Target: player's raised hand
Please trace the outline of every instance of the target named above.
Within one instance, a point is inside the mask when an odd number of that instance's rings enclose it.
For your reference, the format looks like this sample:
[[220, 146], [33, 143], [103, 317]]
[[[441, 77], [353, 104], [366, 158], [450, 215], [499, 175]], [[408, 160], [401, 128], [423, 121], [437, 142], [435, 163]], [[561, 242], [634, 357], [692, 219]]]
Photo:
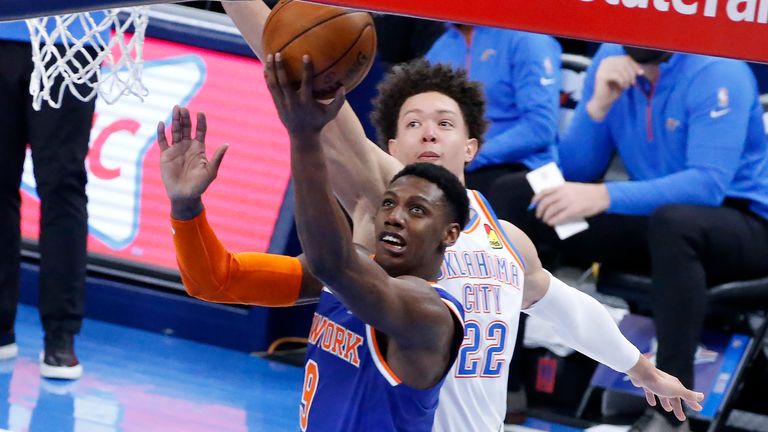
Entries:
[[567, 182], [562, 185], [544, 190], [534, 196], [531, 203], [536, 209], [535, 213], [537, 217], [550, 226], [554, 226], [581, 218], [588, 218], [604, 212], [610, 206], [610, 197], [604, 184], [592, 184], [572, 182]]
[[196, 135], [192, 138], [192, 123], [188, 109], [177, 106], [173, 110], [171, 131], [173, 140], [169, 144], [166, 135], [164, 122], [159, 122], [157, 129], [158, 143], [161, 152], [160, 166], [162, 179], [169, 198], [173, 204], [194, 201], [199, 201], [202, 194], [216, 177], [223, 157], [228, 147], [226, 144], [217, 149], [210, 160], [206, 157], [205, 136], [207, 129], [206, 118], [203, 113], [197, 113]]
[[314, 68], [311, 58], [307, 55], [303, 56], [303, 67], [301, 87], [297, 92], [290, 82], [280, 53], [268, 55], [265, 67], [265, 79], [282, 122], [293, 136], [309, 133], [319, 133], [325, 125], [335, 118], [345, 101], [344, 88], [339, 88], [333, 100], [326, 104], [313, 99], [312, 78], [314, 74]]
[[643, 388], [648, 404], [655, 407], [657, 397], [663, 409], [668, 412], [673, 412], [678, 420], [683, 421], [686, 417], [683, 408], [683, 403], [695, 411], [702, 411], [701, 403], [705, 396], [701, 393], [687, 389], [677, 378], [658, 369], [645, 357], [641, 356], [638, 364], [627, 372], [633, 385]]

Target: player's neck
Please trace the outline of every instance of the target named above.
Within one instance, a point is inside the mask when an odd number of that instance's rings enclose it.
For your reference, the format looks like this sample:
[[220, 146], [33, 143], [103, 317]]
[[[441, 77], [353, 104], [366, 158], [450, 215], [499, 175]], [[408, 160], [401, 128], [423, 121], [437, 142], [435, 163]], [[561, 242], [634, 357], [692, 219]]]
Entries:
[[462, 172], [456, 175], [462, 185], [466, 187], [465, 176], [463, 170]]
[[[418, 267], [414, 268], [406, 268], [402, 267], [397, 269], [389, 267], [390, 268], [384, 267], [383, 263], [379, 262], [390, 276], [395, 278], [403, 276], [408, 276], [420, 278], [430, 282], [436, 281], [439, 274], [443, 259], [443, 254], [439, 254], [430, 259], [429, 262], [422, 261]], [[376, 262], [376, 258], [374, 255], [374, 259]]]

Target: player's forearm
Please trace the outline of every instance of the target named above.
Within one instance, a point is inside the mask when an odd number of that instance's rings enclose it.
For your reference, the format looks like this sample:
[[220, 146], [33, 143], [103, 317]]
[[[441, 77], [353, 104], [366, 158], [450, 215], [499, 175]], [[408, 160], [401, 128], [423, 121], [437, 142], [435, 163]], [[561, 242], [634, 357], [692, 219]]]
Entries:
[[321, 280], [327, 283], [327, 279], [337, 273], [340, 264], [348, 263], [357, 254], [352, 239], [351, 230], [331, 190], [330, 179], [323, 149], [320, 145], [318, 133], [307, 133], [299, 135], [291, 135], [291, 163], [295, 197], [295, 215], [297, 230], [310, 271]]
[[650, 215], [657, 209], [665, 205], [680, 204], [707, 206], [719, 206], [727, 194], [724, 185], [728, 183], [719, 178], [721, 172], [712, 169], [690, 168], [672, 174], [654, 179], [641, 181], [630, 181], [608, 182], [606, 186], [610, 196], [611, 205], [608, 209], [609, 213], [639, 215]]
[[604, 173], [615, 151], [607, 124], [594, 122], [586, 112], [584, 107], [581, 103], [577, 108], [569, 127], [561, 137], [557, 147], [559, 155], [559, 164], [563, 172], [564, 177], [569, 181], [590, 182], [598, 180]]
[[226, 1], [222, 2], [223, 7], [235, 24], [255, 54], [264, 62], [265, 56], [262, 45], [262, 36], [265, 23], [270, 11], [269, 7], [261, 0], [251, 0], [249, 1]]
[[540, 300], [523, 312], [542, 319], [550, 323], [572, 348], [620, 372], [627, 372], [637, 364], [640, 356], [639, 350], [624, 337], [611, 317], [603, 306], [593, 298], [582, 292], [567, 285], [551, 275], [548, 290]]
[[362, 201], [377, 204], [389, 181], [402, 166], [398, 161], [377, 146], [365, 136], [365, 132], [350, 104], [345, 103], [335, 119], [323, 128], [320, 138], [329, 168], [334, 174], [331, 183], [333, 190], [346, 210], [352, 215], [355, 211], [355, 207]]
[[267, 306], [285, 306], [295, 304], [302, 290], [308, 292], [303, 286], [304, 277], [299, 259], [291, 257], [261, 253], [242, 253], [234, 254], [225, 249], [208, 223], [204, 212], [200, 212], [196, 217], [186, 220], [172, 219], [173, 236], [178, 265], [184, 286], [189, 295], [209, 302], [247, 304]]

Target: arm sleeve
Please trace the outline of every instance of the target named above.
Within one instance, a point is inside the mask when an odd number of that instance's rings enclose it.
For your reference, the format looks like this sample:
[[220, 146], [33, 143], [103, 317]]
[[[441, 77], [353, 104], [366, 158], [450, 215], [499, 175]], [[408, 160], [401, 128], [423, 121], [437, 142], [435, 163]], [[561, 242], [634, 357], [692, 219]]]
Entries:
[[755, 96], [746, 67], [734, 62], [719, 61], [708, 65], [693, 78], [685, 101], [689, 114], [689, 125], [686, 140], [686, 169], [652, 180], [618, 182], [606, 184], [612, 201], [608, 212], [625, 214], [648, 215], [659, 207], [672, 203], [712, 206], [720, 205], [725, 197], [728, 188], [736, 174], [745, 144], [751, 107]]
[[[560, 81], [560, 53], [559, 45], [546, 36], [536, 35], [522, 39], [513, 49], [511, 68], [515, 98], [515, 103], [521, 116], [508, 129], [484, 143], [475, 163], [481, 165], [491, 165], [518, 161], [531, 154], [555, 144], [557, 133]], [[485, 91], [492, 92], [494, 88], [489, 88]]]
[[262, 253], [231, 253], [224, 248], [210, 226], [204, 211], [195, 218], [187, 221], [171, 219], [175, 250], [181, 275], [186, 291], [192, 296], [211, 302], [245, 304], [268, 306], [289, 306], [295, 304], [299, 297], [303, 272], [301, 263], [298, 258]]
[[625, 372], [635, 366], [640, 356], [639, 350], [624, 337], [607, 311], [599, 302], [590, 296], [564, 283], [550, 274], [550, 282], [546, 294], [537, 302], [523, 312], [541, 319], [553, 325], [569, 346], [587, 356], [620, 372]]
[[601, 122], [594, 122], [587, 112], [586, 106], [593, 94], [595, 77], [600, 62], [609, 55], [605, 48], [601, 48], [596, 54], [588, 70], [585, 78], [581, 97], [570, 124], [563, 134], [558, 146], [559, 158], [564, 177], [569, 181], [592, 182], [600, 179], [606, 170], [615, 151], [615, 147], [610, 132], [608, 124], [608, 117]]

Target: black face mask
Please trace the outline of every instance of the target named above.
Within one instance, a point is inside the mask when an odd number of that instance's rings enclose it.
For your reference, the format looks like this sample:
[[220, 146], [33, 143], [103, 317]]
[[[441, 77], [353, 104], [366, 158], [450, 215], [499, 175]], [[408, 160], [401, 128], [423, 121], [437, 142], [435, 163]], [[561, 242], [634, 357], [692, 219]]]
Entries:
[[672, 56], [671, 52], [656, 50], [634, 47], [626, 45], [623, 47], [626, 54], [639, 64], [659, 64], [667, 60]]

